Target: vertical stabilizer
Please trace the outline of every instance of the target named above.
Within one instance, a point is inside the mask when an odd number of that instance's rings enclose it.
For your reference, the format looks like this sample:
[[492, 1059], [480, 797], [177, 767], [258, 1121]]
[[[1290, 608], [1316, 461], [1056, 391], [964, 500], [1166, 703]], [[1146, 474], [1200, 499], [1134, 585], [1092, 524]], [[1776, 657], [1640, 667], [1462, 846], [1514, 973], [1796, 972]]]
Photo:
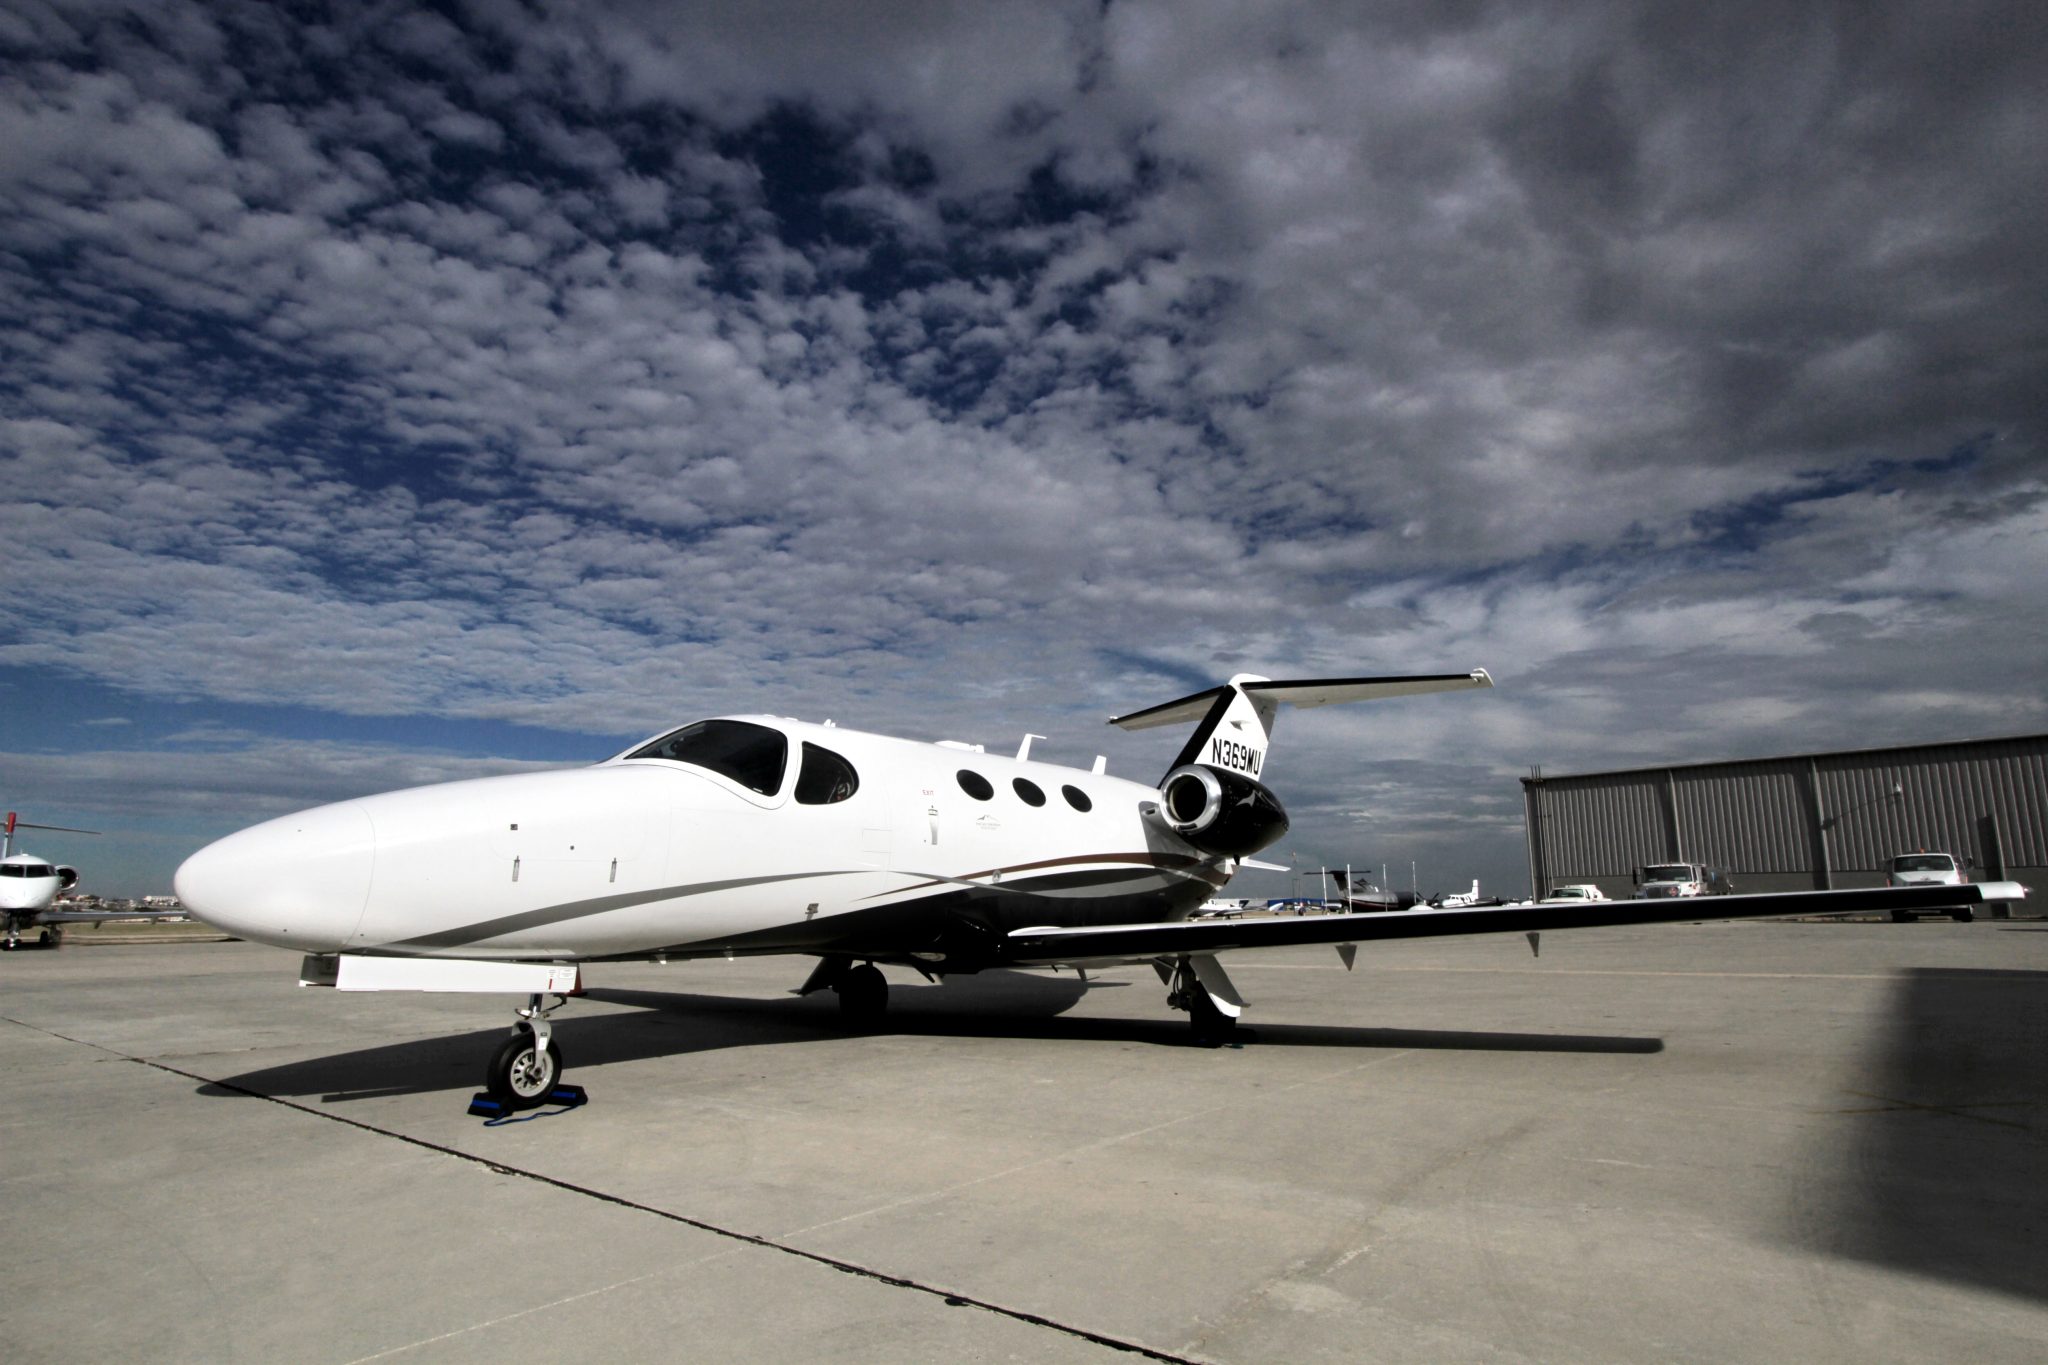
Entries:
[[1199, 763], [1259, 779], [1263, 769], [1279, 704], [1275, 700], [1248, 692], [1245, 685], [1269, 681], [1257, 675], [1239, 674], [1218, 690], [1216, 699], [1177, 758], [1174, 764]]

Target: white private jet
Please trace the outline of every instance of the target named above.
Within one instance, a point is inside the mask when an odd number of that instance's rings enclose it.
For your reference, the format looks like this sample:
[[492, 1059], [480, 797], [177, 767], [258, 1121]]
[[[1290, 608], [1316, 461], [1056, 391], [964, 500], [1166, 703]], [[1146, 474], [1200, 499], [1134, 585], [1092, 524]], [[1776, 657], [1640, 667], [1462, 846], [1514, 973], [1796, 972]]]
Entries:
[[11, 811], [6, 814], [4, 837], [0, 837], [0, 916], [4, 916], [4, 938], [0, 938], [0, 951], [12, 951], [24, 945], [23, 933], [38, 930], [33, 946], [54, 947], [60, 942], [57, 924], [120, 921], [146, 922], [187, 917], [181, 907], [138, 910], [55, 909], [57, 897], [77, 884], [80, 874], [75, 867], [53, 864], [34, 854], [13, 852], [14, 833], [18, 828], [95, 835], [96, 831], [22, 821]]
[[0, 916], [4, 916], [4, 938], [0, 938], [0, 951], [13, 951], [20, 946], [22, 933], [39, 928], [38, 945], [55, 946], [57, 933], [49, 926], [54, 923], [108, 918], [105, 913], [60, 911], [51, 909], [58, 895], [76, 884], [80, 875], [75, 867], [54, 864], [32, 854], [12, 850], [17, 828], [80, 834], [97, 834], [93, 831], [22, 821], [14, 811], [6, 813], [4, 835], [0, 835]]
[[1454, 909], [1499, 905], [1503, 903], [1497, 898], [1486, 898], [1481, 895], [1480, 882], [1476, 877], [1472, 883], [1469, 892], [1444, 894], [1430, 901], [1430, 907], [1442, 909]]
[[176, 872], [176, 891], [193, 915], [234, 935], [305, 952], [300, 984], [355, 990], [498, 992], [528, 997], [486, 1070], [486, 1088], [508, 1109], [535, 1107], [556, 1091], [562, 1060], [547, 1016], [582, 988], [581, 962], [794, 954], [818, 959], [800, 993], [832, 988], [850, 1021], [873, 1021], [887, 1006], [881, 963], [935, 977], [994, 969], [1150, 964], [1204, 1042], [1225, 1038], [1245, 1005], [1217, 957], [1219, 952], [1332, 943], [1349, 966], [1361, 940], [1904, 906], [1910, 897], [1956, 898], [1958, 887], [1624, 903], [1618, 906], [1227, 919], [1189, 917], [1258, 852], [1284, 836], [1289, 820], [1261, 779], [1277, 709], [1492, 686], [1486, 671], [1442, 675], [1278, 681], [1252, 675], [1111, 721], [1129, 731], [1194, 722], [1194, 733], [1157, 785], [1031, 760], [1029, 736], [1013, 758], [954, 741], [925, 743], [757, 714], [703, 720], [655, 737], [593, 767], [449, 783], [345, 801], [259, 824], [199, 850]]

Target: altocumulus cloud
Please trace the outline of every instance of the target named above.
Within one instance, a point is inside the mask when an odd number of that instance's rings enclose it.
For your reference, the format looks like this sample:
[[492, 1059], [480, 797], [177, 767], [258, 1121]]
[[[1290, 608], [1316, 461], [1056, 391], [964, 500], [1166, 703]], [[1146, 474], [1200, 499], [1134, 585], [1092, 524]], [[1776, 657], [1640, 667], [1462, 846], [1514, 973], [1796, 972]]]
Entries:
[[[1147, 773], [1167, 756], [1094, 722], [1241, 668], [1287, 675], [1494, 667], [1500, 692], [1294, 720], [1317, 740], [1276, 753], [1305, 861], [1429, 859], [1447, 881], [1518, 874], [1513, 773], [2038, 728], [2048, 554], [2040, 457], [2048, 165], [2044, 18], [2023, 5], [1726, 5], [1668, 14], [1620, 4], [1331, 6], [1168, 3], [685, 6], [477, 1], [433, 7], [24, 3], [0, 19], [0, 358], [9, 614], [0, 634], [10, 805], [108, 809], [113, 772], [135, 809], [207, 808], [215, 825], [382, 784], [589, 752], [702, 711], [765, 709], [997, 743], [1058, 723], [1049, 755]], [[168, 721], [106, 738], [119, 699]], [[170, 855], [126, 875], [162, 882]]]

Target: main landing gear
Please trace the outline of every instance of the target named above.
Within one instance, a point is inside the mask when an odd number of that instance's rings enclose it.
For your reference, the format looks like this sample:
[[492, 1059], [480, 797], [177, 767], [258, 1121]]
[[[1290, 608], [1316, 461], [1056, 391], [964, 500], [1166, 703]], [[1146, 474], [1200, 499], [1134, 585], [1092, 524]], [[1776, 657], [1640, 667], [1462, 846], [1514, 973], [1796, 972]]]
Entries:
[[[1230, 1045], [1240, 1038], [1236, 1023], [1246, 1004], [1216, 958], [1208, 953], [1155, 958], [1152, 966], [1168, 989], [1168, 1006], [1187, 1012], [1196, 1044], [1211, 1047]], [[795, 994], [803, 996], [828, 988], [838, 994], [841, 1021], [851, 1028], [877, 1027], [887, 1011], [888, 983], [874, 963], [843, 958], [823, 958]]]
[[854, 1027], [871, 1027], [879, 1023], [887, 1013], [888, 983], [879, 969], [870, 962], [847, 968], [835, 983], [842, 1019]]
[[867, 1028], [876, 1026], [887, 1013], [888, 984], [880, 969], [871, 962], [855, 964], [851, 958], [823, 958], [796, 993], [801, 996], [823, 989], [831, 989], [838, 995], [841, 1021], [850, 1027]]
[[1169, 991], [1167, 1002], [1170, 1007], [1187, 1011], [1197, 1045], [1221, 1048], [1236, 1039], [1237, 1022], [1245, 1003], [1214, 955], [1185, 955], [1174, 958], [1154, 959], [1154, 969]]
[[581, 1103], [580, 1089], [560, 1086], [563, 1062], [559, 1046], [553, 1041], [547, 1016], [567, 1002], [567, 996], [557, 996], [555, 1005], [545, 1006], [542, 994], [532, 994], [526, 1007], [517, 1010], [520, 1020], [494, 1054], [486, 1070], [486, 1092], [507, 1110], [526, 1110], [546, 1104], [570, 1102], [566, 1092], [576, 1091], [575, 1102]]

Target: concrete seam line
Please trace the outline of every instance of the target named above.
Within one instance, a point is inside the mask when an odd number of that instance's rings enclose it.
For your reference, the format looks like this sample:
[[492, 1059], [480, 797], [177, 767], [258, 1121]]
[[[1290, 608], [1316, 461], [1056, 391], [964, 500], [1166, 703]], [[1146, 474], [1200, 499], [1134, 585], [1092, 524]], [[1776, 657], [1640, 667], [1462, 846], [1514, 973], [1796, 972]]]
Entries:
[[[1203, 1365], [1197, 1358], [1176, 1355], [1027, 1311], [929, 1284], [750, 1233], [721, 1226], [534, 1171], [511, 1166], [478, 1155], [193, 1072], [147, 1058], [129, 1056], [89, 1043], [84, 1043], [134, 1063], [206, 1085], [213, 1086], [474, 1164], [496, 1173], [523, 1178], [742, 1243], [805, 1260], [854, 1276], [938, 1298], [949, 1306], [974, 1308], [1169, 1365]], [[70, 1042], [83, 1042], [46, 1030], [37, 1030]]]

